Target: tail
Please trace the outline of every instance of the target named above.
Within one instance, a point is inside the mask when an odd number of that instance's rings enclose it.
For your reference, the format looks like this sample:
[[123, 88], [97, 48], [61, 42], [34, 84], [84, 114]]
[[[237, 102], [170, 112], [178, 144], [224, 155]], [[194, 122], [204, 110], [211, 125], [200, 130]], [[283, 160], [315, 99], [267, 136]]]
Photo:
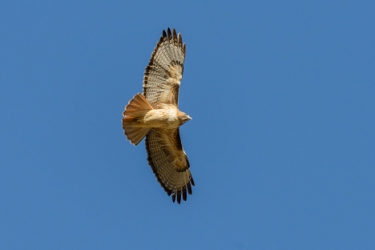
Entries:
[[134, 96], [132, 100], [130, 100], [123, 113], [122, 125], [126, 135], [127, 139], [131, 141], [131, 143], [135, 145], [139, 144], [142, 140], [147, 134], [151, 128], [144, 128], [136, 126], [136, 122], [143, 118], [148, 111], [153, 109], [149, 102], [145, 98], [142, 94], [138, 93], [138, 94]]

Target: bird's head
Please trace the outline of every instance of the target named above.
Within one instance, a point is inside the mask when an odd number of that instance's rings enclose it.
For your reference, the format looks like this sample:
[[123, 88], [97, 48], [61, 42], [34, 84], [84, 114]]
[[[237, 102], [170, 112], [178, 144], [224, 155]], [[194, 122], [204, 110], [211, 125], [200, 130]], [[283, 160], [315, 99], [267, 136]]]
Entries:
[[189, 115], [185, 113], [180, 111], [178, 115], [178, 117], [181, 123], [181, 125], [192, 119]]

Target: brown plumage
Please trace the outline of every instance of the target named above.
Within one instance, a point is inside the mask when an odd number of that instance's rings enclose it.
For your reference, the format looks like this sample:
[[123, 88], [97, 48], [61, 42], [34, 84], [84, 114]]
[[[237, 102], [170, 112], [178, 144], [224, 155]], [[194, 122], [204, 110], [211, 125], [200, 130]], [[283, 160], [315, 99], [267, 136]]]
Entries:
[[188, 194], [192, 194], [192, 187], [194, 183], [190, 170], [190, 164], [182, 145], [179, 131], [179, 127], [186, 122], [191, 119], [186, 113], [182, 112], [178, 109], [178, 97], [180, 84], [182, 79], [186, 49], [185, 45], [182, 41], [182, 36], [176, 33], [174, 28], [172, 32], [168, 27], [167, 31], [163, 31], [162, 35], [153, 52], [149, 63], [145, 70], [143, 82], [143, 93], [135, 95], [125, 108], [122, 121], [124, 132], [128, 140], [135, 145], [139, 144], [146, 135], [146, 148], [148, 155], [147, 159], [157, 179], [168, 195], [172, 195], [172, 200], [180, 203], [181, 198], [186, 201]]

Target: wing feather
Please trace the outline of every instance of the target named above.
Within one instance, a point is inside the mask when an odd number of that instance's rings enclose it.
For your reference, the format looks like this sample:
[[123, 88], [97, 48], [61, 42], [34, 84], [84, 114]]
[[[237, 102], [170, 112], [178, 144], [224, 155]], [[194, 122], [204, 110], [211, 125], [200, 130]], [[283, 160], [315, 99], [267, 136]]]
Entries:
[[146, 147], [148, 155], [148, 161], [157, 179], [166, 192], [170, 195], [172, 194], [172, 200], [180, 203], [181, 198], [186, 201], [187, 197], [187, 193], [192, 194], [192, 186], [194, 183], [191, 173], [189, 169], [190, 165], [187, 156], [182, 147], [179, 131], [178, 127], [177, 129], [151, 129], [146, 138]]
[[168, 27], [167, 31], [164, 31], [153, 52], [149, 63], [145, 70], [143, 84], [143, 94], [153, 107], [155, 107], [160, 103], [173, 104], [178, 106], [178, 95], [180, 83], [182, 79], [186, 49], [186, 45], [183, 43], [181, 35], [177, 33], [174, 28], [172, 32]]

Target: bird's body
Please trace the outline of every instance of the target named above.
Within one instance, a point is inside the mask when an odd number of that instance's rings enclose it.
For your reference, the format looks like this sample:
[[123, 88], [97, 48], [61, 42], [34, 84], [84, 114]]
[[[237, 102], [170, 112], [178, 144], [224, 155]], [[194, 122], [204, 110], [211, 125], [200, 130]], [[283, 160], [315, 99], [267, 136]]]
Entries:
[[153, 128], [161, 128], [165, 129], [178, 128], [181, 124], [181, 123], [178, 116], [178, 109], [171, 107], [172, 108], [169, 107], [165, 109], [159, 109], [151, 110], [147, 112], [144, 118], [144, 125], [149, 126]]
[[134, 117], [123, 116], [126, 123], [130, 123], [132, 127], [147, 128], [159, 128], [168, 129], [177, 128], [185, 122], [191, 118], [185, 113], [178, 110], [175, 106], [171, 105], [163, 105], [158, 109], [147, 110], [138, 116]]
[[186, 47], [182, 42], [182, 37], [173, 30], [173, 34], [169, 28], [167, 32], [163, 31], [163, 35], [160, 39], [152, 55], [148, 66], [146, 67], [143, 84], [143, 93], [135, 95], [125, 108], [122, 121], [123, 128], [128, 139], [135, 145], [141, 142], [146, 135], [146, 147], [148, 155], [148, 161], [161, 185], [168, 194], [171, 195], [174, 202], [177, 197], [177, 202], [180, 203], [181, 197], [185, 200], [187, 199], [187, 193], [192, 194], [191, 186], [195, 185], [189, 169], [190, 165], [187, 157], [181, 143], [179, 127], [192, 118], [178, 109], [178, 97], [179, 89], [182, 78]]

